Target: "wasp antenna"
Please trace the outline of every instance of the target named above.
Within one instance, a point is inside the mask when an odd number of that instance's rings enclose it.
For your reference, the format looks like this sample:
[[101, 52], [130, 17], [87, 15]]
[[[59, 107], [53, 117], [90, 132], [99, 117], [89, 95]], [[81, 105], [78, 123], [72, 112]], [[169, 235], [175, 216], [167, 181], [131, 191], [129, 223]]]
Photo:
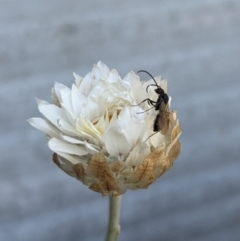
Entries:
[[143, 72], [149, 75], [154, 81], [157, 87], [159, 87], [155, 79], [148, 71], [144, 70], [139, 70], [137, 73]]

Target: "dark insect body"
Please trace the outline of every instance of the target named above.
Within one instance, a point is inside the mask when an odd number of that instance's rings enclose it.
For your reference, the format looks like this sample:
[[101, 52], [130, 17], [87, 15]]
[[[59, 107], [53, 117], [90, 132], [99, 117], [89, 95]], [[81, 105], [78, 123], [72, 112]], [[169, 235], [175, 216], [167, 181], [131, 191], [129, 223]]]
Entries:
[[149, 105], [152, 105], [155, 110], [159, 112], [156, 117], [154, 121], [153, 127], [153, 131], [156, 132], [162, 131], [161, 132], [162, 134], [166, 134], [168, 132], [169, 126], [169, 116], [170, 114], [168, 106], [169, 97], [168, 96], [164, 91], [157, 83], [153, 76], [148, 72], [144, 70], [141, 70], [137, 73], [144, 72], [146, 73], [154, 80], [155, 84], [152, 84], [148, 85], [146, 89], [147, 93], [148, 91], [149, 86], [156, 86], [155, 92], [158, 94], [158, 98], [157, 101], [154, 101], [148, 98], [142, 101], [140, 104], [146, 101], [147, 101]]

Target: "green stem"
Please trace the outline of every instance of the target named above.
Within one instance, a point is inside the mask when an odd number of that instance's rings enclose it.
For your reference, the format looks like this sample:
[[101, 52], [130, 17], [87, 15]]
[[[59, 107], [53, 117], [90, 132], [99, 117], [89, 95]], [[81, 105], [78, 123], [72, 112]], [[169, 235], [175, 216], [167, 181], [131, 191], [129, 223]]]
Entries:
[[118, 197], [109, 197], [109, 214], [108, 229], [105, 241], [117, 241], [118, 236], [120, 232], [119, 217], [120, 219], [120, 210], [121, 196], [116, 196]]

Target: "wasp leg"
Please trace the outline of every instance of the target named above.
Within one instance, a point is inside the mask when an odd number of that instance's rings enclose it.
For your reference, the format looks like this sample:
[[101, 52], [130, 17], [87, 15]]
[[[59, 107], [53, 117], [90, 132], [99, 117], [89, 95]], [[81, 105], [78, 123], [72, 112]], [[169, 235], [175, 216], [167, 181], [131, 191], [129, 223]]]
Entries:
[[139, 105], [146, 101], [147, 101], [149, 105], [151, 105], [155, 107], [154, 103], [155, 104], [158, 103], [148, 98], [142, 101], [142, 102], [137, 105]]
[[154, 106], [142, 112], [138, 112], [137, 114], [145, 113], [146, 112], [153, 108], [154, 108]]

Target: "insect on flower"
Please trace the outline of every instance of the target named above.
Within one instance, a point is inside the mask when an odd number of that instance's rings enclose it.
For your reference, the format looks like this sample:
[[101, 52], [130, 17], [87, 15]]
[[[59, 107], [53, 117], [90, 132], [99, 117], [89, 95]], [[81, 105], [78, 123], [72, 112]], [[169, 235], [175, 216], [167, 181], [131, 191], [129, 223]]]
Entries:
[[157, 101], [154, 101], [148, 98], [142, 101], [140, 104], [146, 101], [155, 108], [156, 111], [159, 111], [154, 121], [153, 127], [153, 131], [155, 132], [159, 132], [159, 131], [164, 135], [168, 132], [169, 128], [169, 122], [170, 124], [169, 117], [170, 113], [168, 104], [169, 98], [168, 96], [164, 91], [157, 83], [154, 77], [148, 72], [144, 70], [141, 70], [137, 72], [139, 73], [142, 72], [146, 73], [152, 78], [155, 83], [147, 86], [146, 90], [148, 93], [148, 90], [149, 86], [156, 86], [155, 92], [158, 94], [158, 98]]

